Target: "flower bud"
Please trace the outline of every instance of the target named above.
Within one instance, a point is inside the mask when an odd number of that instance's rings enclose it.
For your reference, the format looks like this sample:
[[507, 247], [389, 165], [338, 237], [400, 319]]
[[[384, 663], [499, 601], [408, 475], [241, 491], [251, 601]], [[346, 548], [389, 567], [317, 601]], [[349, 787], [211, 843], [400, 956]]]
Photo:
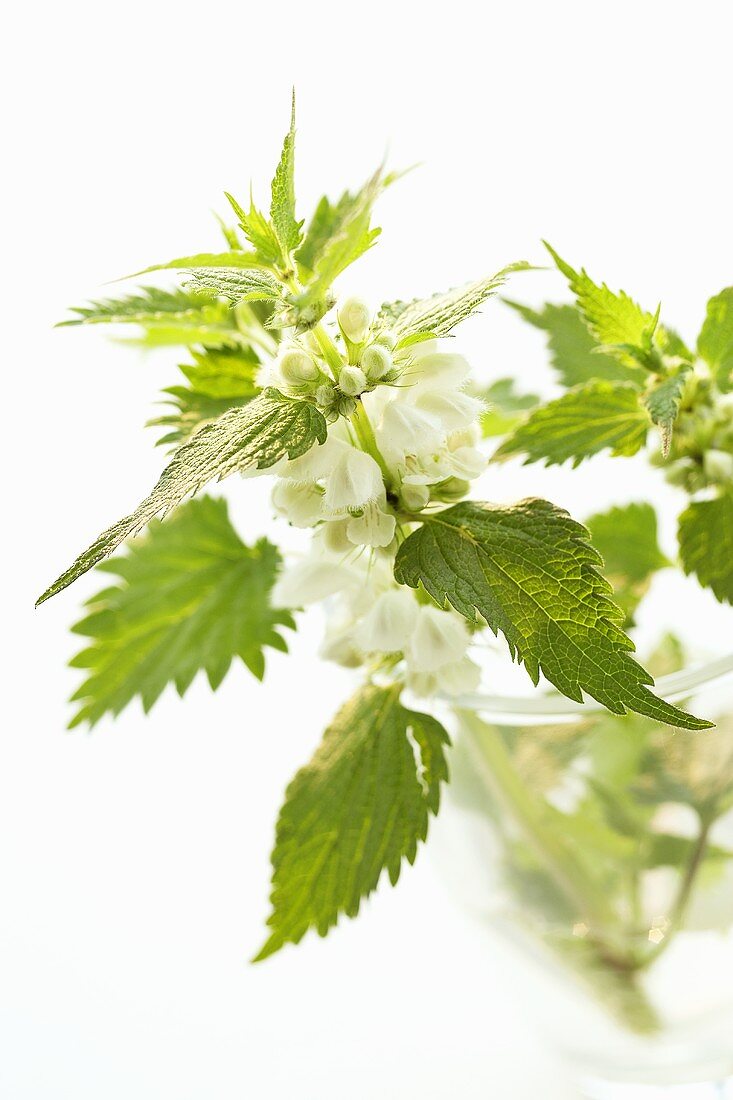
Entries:
[[349, 396], [342, 396], [338, 398], [336, 405], [336, 411], [338, 415], [347, 418], [351, 417], [356, 408], [356, 403], [355, 399]]
[[384, 347], [391, 352], [394, 348], [397, 342], [397, 336], [390, 330], [386, 329], [383, 330], [375, 336], [375, 343]]
[[400, 499], [403, 506], [410, 512], [420, 512], [426, 507], [430, 499], [430, 491], [427, 485], [423, 484], [403, 484], [400, 490]]
[[333, 387], [328, 384], [323, 384], [318, 387], [315, 393], [315, 399], [320, 408], [327, 408], [331, 406], [335, 399], [335, 392]]
[[393, 367], [393, 361], [389, 350], [379, 344], [375, 343], [366, 348], [361, 358], [361, 367], [370, 381], [376, 381], [383, 378]]
[[346, 366], [339, 372], [339, 386], [343, 393], [348, 396], [355, 397], [361, 394], [366, 387], [367, 381], [364, 373], [358, 366]]
[[351, 343], [358, 344], [364, 342], [370, 327], [371, 317], [369, 307], [362, 299], [355, 297], [349, 297], [339, 307], [337, 313], [338, 321], [344, 335]]
[[282, 353], [279, 359], [279, 368], [281, 376], [287, 385], [296, 388], [314, 381], [319, 377], [319, 370], [313, 358], [305, 352], [298, 348], [290, 348]]
[[436, 499], [445, 502], [459, 501], [465, 497], [471, 488], [469, 481], [456, 477], [451, 477], [434, 488], [434, 495]]

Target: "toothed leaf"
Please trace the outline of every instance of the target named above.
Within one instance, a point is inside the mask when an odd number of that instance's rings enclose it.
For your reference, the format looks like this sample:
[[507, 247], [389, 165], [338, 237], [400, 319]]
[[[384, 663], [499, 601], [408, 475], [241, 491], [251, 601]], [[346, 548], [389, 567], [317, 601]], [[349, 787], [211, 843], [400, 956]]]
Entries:
[[429, 333], [436, 337], [446, 336], [459, 324], [470, 316], [503, 286], [508, 276], [515, 271], [525, 270], [528, 266], [524, 261], [507, 266], [493, 275], [427, 298], [404, 302], [383, 303], [378, 318], [378, 324], [393, 328], [401, 342], [417, 333]]
[[139, 696], [147, 713], [169, 683], [183, 696], [200, 669], [205, 672], [213, 689], [220, 685], [235, 658], [239, 657], [257, 678], [263, 678], [266, 645], [284, 652], [286, 644], [278, 627], [295, 627], [290, 613], [270, 607], [270, 595], [281, 563], [277, 549], [264, 538], [247, 548], [229, 522], [226, 501], [205, 496], [185, 503], [168, 523], [152, 522], [144, 536], [131, 542], [125, 552], [100, 566], [118, 580], [88, 601], [88, 614], [72, 629], [90, 642], [71, 662], [73, 667], [84, 669], [87, 676], [72, 698], [81, 704], [70, 725], [94, 724], [106, 713], [117, 715], [134, 698]]
[[290, 128], [284, 140], [281, 157], [272, 182], [271, 191], [272, 197], [270, 214], [272, 223], [284, 254], [288, 254], [297, 248], [301, 240], [301, 230], [303, 223], [296, 220], [295, 213], [294, 168], [295, 144], [295, 97], [293, 93]]
[[650, 424], [650, 417], [641, 404], [639, 391], [631, 383], [596, 381], [572, 389], [561, 397], [532, 411], [529, 416], [499, 448], [494, 457], [504, 458], [519, 454], [526, 455], [525, 463], [544, 460], [546, 465], [560, 464], [571, 459], [575, 467], [585, 459], [606, 449], [616, 456], [629, 456], [637, 453], [644, 444]]
[[272, 913], [268, 921], [272, 933], [256, 958], [264, 959], [289, 942], [297, 943], [310, 928], [324, 936], [342, 913], [352, 917], [358, 913], [362, 899], [375, 890], [385, 869], [393, 885], [398, 880], [403, 860], [414, 862], [418, 843], [427, 836], [429, 814], [438, 812], [441, 782], [447, 779], [445, 751], [449, 736], [433, 717], [401, 706], [398, 687], [384, 688], [370, 685], [361, 689], [336, 715], [310, 763], [299, 771], [289, 786], [278, 821], [273, 859]]
[[644, 383], [644, 372], [638, 365], [622, 363], [615, 357], [602, 352], [600, 344], [594, 339], [577, 308], [570, 305], [555, 305], [547, 302], [539, 311], [504, 298], [505, 303], [521, 315], [525, 321], [546, 333], [552, 366], [557, 372], [562, 383], [569, 388], [588, 381], [603, 380], [612, 382], [624, 381]]
[[724, 392], [730, 392], [733, 388], [733, 287], [727, 287], [707, 303], [707, 315], [698, 339], [698, 354], [713, 369], [720, 389]]
[[702, 585], [711, 589], [719, 601], [733, 603], [733, 491], [727, 491], [712, 499], [692, 502], [680, 517], [678, 535], [681, 560], [686, 573], [695, 575]]
[[566, 696], [580, 702], [586, 692], [616, 714], [631, 710], [673, 725], [698, 729], [710, 725], [655, 697], [647, 688], [654, 680], [631, 656], [634, 646], [618, 625], [624, 614], [614, 603], [610, 586], [597, 571], [602, 559], [588, 542], [588, 532], [563, 510], [544, 500], [530, 499], [508, 507], [466, 501], [429, 518], [400, 546], [395, 563], [395, 579], [416, 589], [420, 583], [441, 607], [450, 605], [473, 623], [482, 615], [494, 633], [503, 632], [513, 656], [522, 661], [535, 684], [541, 673]]
[[678, 414], [682, 397], [687, 379], [692, 369], [690, 365], [684, 364], [673, 373], [656, 382], [644, 398], [644, 403], [649, 412], [652, 420], [659, 428], [662, 442], [662, 453], [666, 458], [670, 449], [674, 424]]
[[133, 512], [102, 533], [38, 599], [39, 604], [61, 591], [110, 554], [124, 541], [138, 532], [153, 518], [165, 515], [214, 479], [221, 480], [234, 472], [268, 468], [285, 456], [293, 459], [305, 453], [317, 442], [324, 443], [327, 432], [326, 421], [318, 410], [307, 402], [288, 398], [273, 389], [268, 389], [244, 407], [231, 409], [213, 422], [205, 425], [177, 450], [152, 491]]

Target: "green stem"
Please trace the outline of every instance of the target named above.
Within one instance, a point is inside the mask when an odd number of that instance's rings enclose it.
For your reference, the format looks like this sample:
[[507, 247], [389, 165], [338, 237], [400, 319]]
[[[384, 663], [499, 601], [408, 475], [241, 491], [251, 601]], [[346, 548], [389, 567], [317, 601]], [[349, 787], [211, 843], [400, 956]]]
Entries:
[[669, 924], [663, 940], [644, 957], [642, 964], [646, 968], [657, 960], [667, 948], [677, 932], [683, 927], [693, 889], [706, 854], [712, 822], [711, 820], [702, 820], [699, 832], [688, 863], [683, 876], [669, 916]]
[[391, 488], [392, 478], [388, 467], [378, 447], [372, 426], [365, 408], [361, 400], [357, 400], [356, 408], [351, 417], [351, 421], [362, 449], [372, 457], [378, 463], [386, 488]]
[[[497, 730], [479, 720], [475, 715], [462, 711], [457, 713], [463, 725], [471, 735], [471, 743], [480, 762], [482, 776], [499, 802], [513, 817], [522, 830], [527, 841], [551, 872], [556, 881], [593, 933], [601, 933], [617, 924], [617, 917], [602, 890], [589, 876], [559, 835], [555, 833], [549, 825], [541, 803], [534, 799], [515, 769], [501, 737]], [[615, 955], [607, 944], [603, 946], [607, 960], [617, 966], [628, 967], [628, 961]]]
[[313, 335], [317, 341], [334, 380], [337, 382], [341, 368], [343, 367], [343, 359], [336, 346], [323, 325], [319, 322], [312, 330]]

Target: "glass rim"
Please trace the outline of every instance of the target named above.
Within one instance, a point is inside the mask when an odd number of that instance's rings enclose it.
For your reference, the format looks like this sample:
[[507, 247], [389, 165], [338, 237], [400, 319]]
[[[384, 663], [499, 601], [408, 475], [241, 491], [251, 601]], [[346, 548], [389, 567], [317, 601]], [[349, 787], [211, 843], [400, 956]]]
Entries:
[[[494, 719], [505, 719], [516, 723], [518, 719], [529, 719], [535, 723], [577, 720], [585, 714], [602, 712], [607, 709], [604, 705], [589, 697], [583, 702], [576, 702], [558, 694], [539, 692], [527, 696], [513, 695], [496, 695], [483, 692], [473, 692], [455, 696], [440, 695], [441, 700], [454, 708], [486, 713]], [[733, 652], [725, 656], [699, 665], [694, 665], [656, 679], [654, 687], [655, 693], [667, 701], [674, 702], [686, 697], [700, 689], [714, 686], [733, 674]]]

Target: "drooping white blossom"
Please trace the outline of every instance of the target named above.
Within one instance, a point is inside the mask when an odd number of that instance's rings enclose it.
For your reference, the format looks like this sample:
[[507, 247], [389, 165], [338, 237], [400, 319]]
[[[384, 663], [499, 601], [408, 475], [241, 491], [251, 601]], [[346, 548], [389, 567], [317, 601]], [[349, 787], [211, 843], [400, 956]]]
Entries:
[[377, 652], [389, 653], [401, 651], [407, 643], [415, 627], [418, 615], [418, 605], [413, 593], [403, 588], [396, 588], [381, 594], [362, 620], [355, 633], [355, 639], [366, 653]]

